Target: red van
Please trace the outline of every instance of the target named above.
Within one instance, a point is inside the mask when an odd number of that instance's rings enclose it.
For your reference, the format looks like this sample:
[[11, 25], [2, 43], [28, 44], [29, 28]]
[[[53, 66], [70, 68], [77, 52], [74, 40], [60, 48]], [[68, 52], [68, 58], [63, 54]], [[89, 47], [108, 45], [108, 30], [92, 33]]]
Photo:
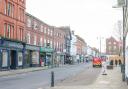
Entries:
[[98, 67], [96, 66], [101, 67], [102, 65], [102, 59], [98, 57], [94, 57], [92, 63], [93, 63], [93, 67]]

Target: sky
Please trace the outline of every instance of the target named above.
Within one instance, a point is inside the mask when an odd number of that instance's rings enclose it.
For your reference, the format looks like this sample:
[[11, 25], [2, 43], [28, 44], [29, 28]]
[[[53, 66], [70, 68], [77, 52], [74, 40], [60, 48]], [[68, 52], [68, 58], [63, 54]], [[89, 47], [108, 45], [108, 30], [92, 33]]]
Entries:
[[76, 35], [78, 35], [84, 39], [86, 43], [92, 47], [100, 48], [100, 39], [101, 37], [101, 41], [102, 51], [106, 50], [105, 49], [105, 39], [111, 36], [115, 36], [117, 24], [116, 24], [118, 20], [122, 20], [122, 9], [120, 8], [113, 8], [111, 7], [116, 6], [116, 0], [26, 0], [26, 11], [31, 14], [40, 19], [44, 22], [50, 25], [59, 27], [60, 26], [70, 26], [71, 30], [74, 30]]

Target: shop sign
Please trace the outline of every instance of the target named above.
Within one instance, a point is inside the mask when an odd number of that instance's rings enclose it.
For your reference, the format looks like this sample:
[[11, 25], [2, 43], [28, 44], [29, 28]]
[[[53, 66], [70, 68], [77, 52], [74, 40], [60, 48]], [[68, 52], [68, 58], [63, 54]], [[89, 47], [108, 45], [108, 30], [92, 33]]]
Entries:
[[39, 51], [39, 47], [28, 45], [26, 45], [26, 49], [31, 50], [35, 50]]
[[19, 43], [17, 43], [9, 42], [8, 46], [11, 47], [17, 48], [21, 48], [22, 50], [23, 47], [24, 46]]
[[24, 46], [20, 43], [13, 42], [9, 41], [4, 41], [3, 46], [11, 47], [15, 48], [19, 48], [22, 49], [23, 47]]
[[53, 50], [54, 49], [50, 48], [41, 47], [40, 50], [42, 52], [53, 52]]

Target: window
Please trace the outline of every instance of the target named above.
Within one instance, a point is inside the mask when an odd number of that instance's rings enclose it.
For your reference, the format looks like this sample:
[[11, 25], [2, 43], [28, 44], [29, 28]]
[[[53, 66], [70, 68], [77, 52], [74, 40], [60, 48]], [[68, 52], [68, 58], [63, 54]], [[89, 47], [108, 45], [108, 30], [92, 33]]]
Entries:
[[46, 48], [46, 39], [44, 37], [44, 45]]
[[7, 24], [5, 22], [4, 27], [4, 37], [6, 37], [6, 36]]
[[50, 43], [51, 49], [52, 47], [52, 41], [51, 39]]
[[114, 46], [114, 50], [118, 49], [116, 48], [118, 47]]
[[44, 32], [46, 35], [46, 32], [47, 28], [45, 26], [44, 28]]
[[111, 46], [108, 47], [109, 51], [111, 51]]
[[43, 25], [41, 25], [41, 32], [43, 32]]
[[40, 39], [40, 46], [42, 46], [42, 36]]
[[7, 14], [7, 4], [6, 0], [4, 0], [4, 6], [5, 4], [4, 9], [4, 13]]
[[4, 11], [5, 14], [11, 17], [14, 17], [14, 9], [15, 7], [12, 3], [8, 2], [7, 4], [6, 0], [5, 0], [5, 4]]
[[12, 13], [11, 14], [13, 18], [14, 16], [14, 5], [12, 5]]
[[8, 3], [7, 10], [8, 13], [6, 14], [9, 16], [11, 16], [11, 3]]
[[50, 29], [48, 27], [48, 31], [47, 29], [48, 32], [48, 36], [49, 35]]
[[21, 28], [19, 29], [20, 33], [20, 41], [24, 40], [23, 39], [23, 29]]
[[53, 32], [51, 29], [51, 37], [53, 33]]
[[20, 2], [24, 3], [24, 0], [20, 0]]
[[30, 43], [30, 33], [27, 33], [27, 35], [25, 39], [29, 45]]
[[7, 36], [9, 38], [10, 38], [10, 34], [11, 26], [12, 25], [8, 24]]
[[24, 17], [25, 13], [24, 15], [24, 9], [23, 8], [19, 8], [19, 13], [18, 17], [19, 15], [19, 20], [23, 22], [24, 22]]
[[37, 30], [38, 26], [37, 27], [37, 23], [38, 22], [34, 21], [34, 29]]
[[11, 37], [13, 40], [14, 36], [14, 26], [12, 26], [11, 33]]
[[34, 37], [34, 45], [36, 45], [36, 34]]
[[116, 44], [116, 42], [113, 43]]
[[30, 27], [31, 27], [31, 20], [28, 16], [27, 21], [27, 26]]

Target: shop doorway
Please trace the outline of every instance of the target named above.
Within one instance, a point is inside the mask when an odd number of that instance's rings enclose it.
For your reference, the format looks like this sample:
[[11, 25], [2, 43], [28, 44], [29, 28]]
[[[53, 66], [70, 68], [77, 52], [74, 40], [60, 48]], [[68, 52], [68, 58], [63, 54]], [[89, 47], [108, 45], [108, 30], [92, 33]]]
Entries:
[[10, 69], [16, 69], [16, 50], [11, 50], [10, 57]]

